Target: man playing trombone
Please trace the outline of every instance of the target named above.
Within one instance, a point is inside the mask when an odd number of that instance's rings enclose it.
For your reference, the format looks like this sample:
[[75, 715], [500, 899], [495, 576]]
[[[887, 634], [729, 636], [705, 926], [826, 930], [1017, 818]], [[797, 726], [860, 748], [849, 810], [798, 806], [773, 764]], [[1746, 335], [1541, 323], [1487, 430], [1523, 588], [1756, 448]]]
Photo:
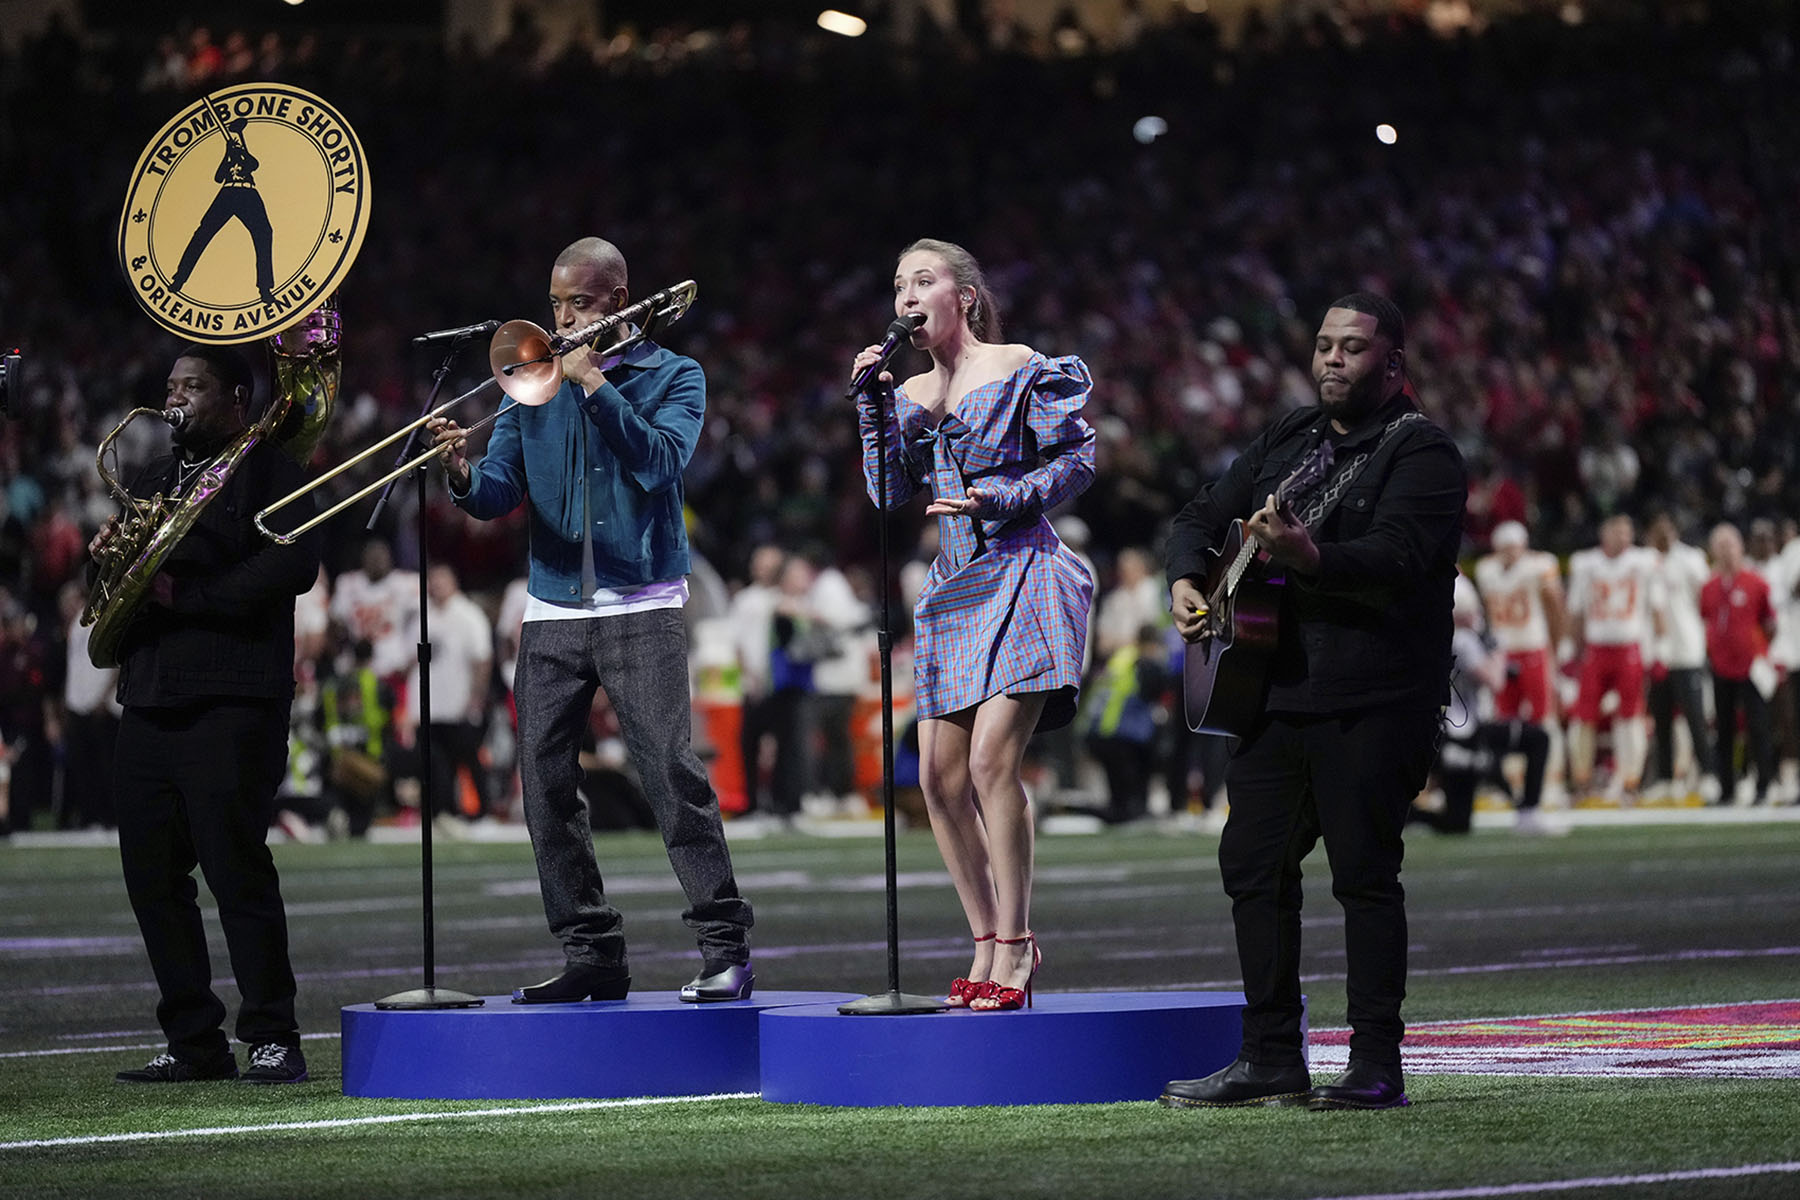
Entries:
[[[546, 404], [508, 406], [496, 421], [484, 458], [469, 463], [464, 428], [441, 416], [427, 423], [437, 446], [452, 443], [444, 458], [454, 501], [477, 519], [494, 519], [529, 501], [529, 599], [521, 634], [516, 681], [524, 804], [550, 930], [562, 942], [567, 965], [560, 975], [513, 992], [516, 1004], [621, 999], [631, 986], [621, 915], [605, 896], [579, 782], [578, 749], [597, 687], [606, 688], [687, 901], [683, 919], [697, 934], [704, 966], [680, 994], [683, 1001], [735, 1000], [751, 995], [748, 937], [753, 912], [736, 887], [716, 796], [692, 747], [684, 608], [690, 555], [683, 518], [682, 473], [701, 434], [706, 386], [700, 364], [641, 339], [622, 354], [612, 349], [630, 331], [621, 323], [560, 356], [561, 384]], [[626, 260], [612, 243], [590, 236], [571, 244], [556, 258], [549, 286], [556, 335], [566, 338], [627, 306]]]

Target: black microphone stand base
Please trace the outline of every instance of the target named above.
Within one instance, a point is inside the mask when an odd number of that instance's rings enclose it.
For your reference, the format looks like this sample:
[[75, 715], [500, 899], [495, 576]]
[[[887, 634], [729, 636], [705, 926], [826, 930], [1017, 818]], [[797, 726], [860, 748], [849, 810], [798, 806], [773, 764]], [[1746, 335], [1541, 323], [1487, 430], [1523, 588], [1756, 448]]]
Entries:
[[396, 993], [375, 1001], [374, 1008], [382, 1010], [428, 1010], [454, 1008], [468, 1008], [484, 1006], [485, 999], [452, 989], [428, 986]]
[[947, 1011], [948, 1005], [938, 998], [907, 994], [895, 990], [884, 993], [872, 994], [859, 1000], [840, 1005], [838, 1009], [839, 1013], [845, 1015], [912, 1015]]

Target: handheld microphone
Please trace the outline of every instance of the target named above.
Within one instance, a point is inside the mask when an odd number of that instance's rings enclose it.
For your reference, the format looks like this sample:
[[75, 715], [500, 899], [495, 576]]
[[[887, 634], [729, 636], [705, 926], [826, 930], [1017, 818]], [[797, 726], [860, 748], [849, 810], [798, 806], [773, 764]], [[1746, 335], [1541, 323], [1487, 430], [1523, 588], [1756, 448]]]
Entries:
[[490, 320], [460, 327], [432, 331], [414, 338], [414, 344], [428, 344], [433, 342], [461, 340], [472, 337], [489, 335], [498, 330], [502, 322], [498, 320]]
[[898, 318], [890, 324], [880, 345], [878, 357], [855, 376], [850, 384], [847, 394], [854, 395], [864, 390], [872, 379], [876, 377], [903, 342], [909, 341], [912, 334], [925, 323], [926, 317], [921, 313], [910, 313]]

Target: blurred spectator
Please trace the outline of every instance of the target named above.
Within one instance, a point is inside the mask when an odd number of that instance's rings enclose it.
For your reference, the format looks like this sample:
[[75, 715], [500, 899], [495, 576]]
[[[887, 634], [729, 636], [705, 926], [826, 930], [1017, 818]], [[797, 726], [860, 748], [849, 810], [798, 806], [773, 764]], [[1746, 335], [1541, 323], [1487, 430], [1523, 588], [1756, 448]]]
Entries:
[[1100, 599], [1096, 621], [1096, 659], [1107, 661], [1118, 650], [1138, 642], [1143, 628], [1165, 624], [1169, 604], [1166, 589], [1147, 552], [1138, 546], [1127, 546], [1117, 553], [1114, 584]]
[[0, 818], [16, 829], [30, 829], [37, 813], [51, 814], [54, 762], [47, 736], [53, 700], [48, 687], [50, 674], [49, 649], [35, 618], [14, 595], [0, 587], [0, 737], [10, 777], [9, 808]]
[[392, 550], [384, 537], [371, 537], [362, 545], [361, 568], [340, 574], [332, 589], [330, 612], [351, 641], [369, 641], [373, 651], [372, 666], [379, 676], [396, 684], [415, 663], [417, 655], [416, 637], [419, 602], [419, 580], [416, 571], [395, 569]]
[[1716, 788], [1708, 731], [1704, 692], [1707, 676], [1706, 633], [1699, 605], [1700, 594], [1710, 574], [1705, 552], [1679, 540], [1674, 520], [1666, 511], [1653, 514], [1647, 529], [1647, 546], [1657, 554], [1656, 584], [1665, 600], [1665, 622], [1653, 648], [1647, 701], [1653, 723], [1655, 782], [1651, 798], [1686, 797], [1698, 788], [1704, 796], [1707, 787], [1700, 778], [1679, 778], [1675, 770], [1674, 713], [1680, 710], [1690, 737], [1693, 775], [1706, 775]]
[[1716, 731], [1716, 771], [1721, 787], [1720, 804], [1732, 804], [1736, 797], [1739, 715], [1748, 738], [1749, 763], [1755, 768], [1753, 804], [1765, 802], [1775, 775], [1769, 704], [1775, 688], [1775, 671], [1767, 656], [1775, 619], [1767, 582], [1747, 564], [1742, 536], [1729, 522], [1714, 527], [1709, 540], [1714, 573], [1701, 591], [1700, 606], [1707, 630], [1707, 647], [1713, 678]]
[[1777, 621], [1776, 635], [1770, 651], [1771, 660], [1780, 673], [1780, 684], [1772, 708], [1781, 784], [1787, 803], [1800, 802], [1800, 695], [1800, 588], [1800, 533], [1793, 518], [1783, 521], [1782, 548], [1767, 570]]
[[814, 666], [837, 651], [837, 639], [812, 608], [812, 588], [818, 571], [802, 554], [787, 556], [778, 577], [770, 637], [770, 728], [775, 745], [768, 813], [784, 822], [796, 815], [811, 772], [811, 726], [809, 705], [814, 689]]
[[778, 545], [762, 544], [751, 551], [748, 580], [733, 597], [729, 615], [739, 671], [742, 706], [741, 741], [745, 780], [746, 814], [766, 811], [760, 799], [763, 793], [762, 763], [764, 739], [774, 737], [778, 705], [774, 696], [772, 658], [775, 609], [780, 596], [779, 584], [788, 555]]
[[[1415, 807], [1409, 815], [1442, 833], [1463, 834], [1470, 832], [1477, 789], [1484, 781], [1506, 791], [1516, 810], [1515, 829], [1527, 833], [1549, 832], [1539, 813], [1550, 747], [1549, 735], [1539, 723], [1496, 717], [1493, 710], [1493, 695], [1508, 683], [1509, 657], [1484, 636], [1482, 606], [1476, 587], [1464, 576], [1458, 575], [1454, 608], [1453, 658], [1455, 674], [1436, 771], [1444, 799], [1443, 808], [1435, 812]], [[1512, 752], [1525, 755], [1523, 791], [1515, 797], [1500, 770], [1502, 758]]]
[[1083, 698], [1088, 746], [1105, 770], [1108, 787], [1107, 821], [1118, 825], [1147, 816], [1148, 786], [1153, 773], [1155, 748], [1166, 712], [1161, 702], [1169, 682], [1161, 625], [1153, 622], [1141, 626], [1135, 637], [1109, 655]]
[[820, 563], [807, 600], [818, 627], [830, 635], [822, 656], [813, 663], [813, 689], [810, 720], [817, 758], [812, 790], [824, 809], [857, 813], [862, 807], [855, 785], [854, 742], [851, 725], [855, 702], [868, 684], [874, 652], [872, 608], [865, 597], [869, 585], [865, 572], [854, 568], [865, 580], [861, 595], [847, 574], [830, 563]]
[[60, 823], [66, 828], [111, 827], [114, 823], [112, 807], [112, 760], [120, 710], [115, 697], [118, 668], [95, 668], [88, 657], [90, 627], [81, 624], [86, 590], [75, 581], [65, 584], [60, 594], [62, 619], [67, 629], [67, 657], [62, 702], [62, 738], [63, 786]]
[[[494, 809], [481, 748], [486, 725], [493, 653], [491, 622], [478, 605], [461, 592], [455, 569], [446, 563], [432, 563], [427, 571], [428, 607], [426, 613], [431, 650], [430, 665], [431, 708], [429, 729], [421, 729], [421, 670], [416, 662], [409, 672], [405, 694], [405, 720], [418, 732], [414, 740], [427, 736], [432, 757], [429, 800], [432, 812], [446, 832], [459, 832], [462, 818], [492, 815]], [[476, 792], [476, 812], [466, 814], [460, 801], [464, 773]], [[415, 643], [421, 640], [417, 618], [409, 634]]]
[[391, 764], [396, 697], [392, 688], [372, 669], [372, 648], [365, 639], [353, 643], [321, 684], [320, 716], [328, 757], [325, 794], [328, 810], [344, 814], [334, 821], [341, 832], [357, 837], [365, 835], [378, 811], [392, 808], [395, 800]]

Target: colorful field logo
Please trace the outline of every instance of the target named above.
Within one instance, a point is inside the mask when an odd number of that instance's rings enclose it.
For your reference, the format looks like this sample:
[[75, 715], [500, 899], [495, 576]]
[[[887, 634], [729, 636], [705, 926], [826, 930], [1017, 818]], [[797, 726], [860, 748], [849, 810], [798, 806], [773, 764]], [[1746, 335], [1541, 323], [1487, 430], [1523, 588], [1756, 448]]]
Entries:
[[119, 226], [118, 257], [139, 303], [164, 327], [191, 340], [219, 343], [245, 342], [279, 331], [309, 313], [340, 284], [362, 243], [369, 215], [370, 184], [365, 154], [352, 128], [332, 106], [301, 88], [271, 83], [246, 83], [210, 94], [182, 111], [152, 138], [134, 169]]
[[[1800, 1078], [1800, 1000], [1714, 1006], [1434, 1023], [1408, 1026], [1403, 1048], [1406, 1071], [1422, 1073], [1636, 1077], [1699, 1076], [1721, 1078]], [[1314, 1031], [1310, 1039], [1310, 1064], [1316, 1069], [1333, 1069], [1347, 1061], [1348, 1030]]]

